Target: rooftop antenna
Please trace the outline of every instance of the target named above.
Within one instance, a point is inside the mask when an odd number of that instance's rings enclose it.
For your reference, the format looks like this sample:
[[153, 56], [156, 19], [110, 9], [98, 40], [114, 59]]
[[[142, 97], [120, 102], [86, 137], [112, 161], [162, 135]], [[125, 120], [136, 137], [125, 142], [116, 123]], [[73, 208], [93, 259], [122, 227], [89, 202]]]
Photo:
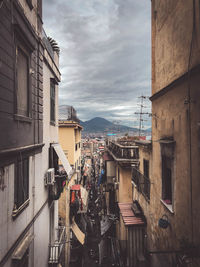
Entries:
[[145, 108], [144, 103], [143, 105], [144, 101], [145, 100], [150, 98], [147, 96], [143, 96], [143, 95], [139, 97], [141, 99], [140, 104], [140, 112], [135, 112], [135, 114], [139, 115], [139, 125], [138, 134], [140, 138], [141, 134], [141, 130], [143, 122], [143, 121], [147, 121], [143, 119], [143, 115], [151, 115], [151, 113], [147, 112], [143, 112], [143, 108]]

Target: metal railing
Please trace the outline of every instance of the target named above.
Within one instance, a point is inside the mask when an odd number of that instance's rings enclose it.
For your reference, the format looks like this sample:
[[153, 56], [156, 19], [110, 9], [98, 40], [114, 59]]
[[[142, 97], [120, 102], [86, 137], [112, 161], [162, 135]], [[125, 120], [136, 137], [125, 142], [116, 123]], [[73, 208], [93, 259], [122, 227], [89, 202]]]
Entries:
[[138, 192], [142, 193], [149, 201], [150, 199], [150, 179], [144, 175], [137, 169], [133, 167], [132, 170], [132, 180], [137, 187]]
[[56, 239], [53, 244], [50, 244], [49, 247], [49, 264], [55, 264], [59, 263], [60, 258], [61, 254], [66, 242], [66, 228], [63, 226], [59, 226], [61, 227], [56, 228]]
[[138, 160], [139, 158], [139, 150], [138, 146], [134, 145], [132, 144], [134, 143], [128, 144], [123, 144], [123, 145], [117, 142], [113, 141], [109, 141], [107, 145], [107, 148], [112, 154], [116, 159], [117, 160]]

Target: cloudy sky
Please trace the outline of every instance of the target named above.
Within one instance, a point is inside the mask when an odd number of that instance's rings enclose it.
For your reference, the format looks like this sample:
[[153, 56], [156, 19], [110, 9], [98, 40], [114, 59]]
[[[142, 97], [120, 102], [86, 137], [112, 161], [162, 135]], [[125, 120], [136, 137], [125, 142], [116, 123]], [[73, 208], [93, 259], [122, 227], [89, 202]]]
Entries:
[[[135, 127], [138, 123], [138, 115], [133, 113], [139, 110], [138, 104], [140, 101], [139, 96], [144, 95], [150, 96], [151, 90], [151, 63], [150, 59], [151, 51], [150, 35], [151, 21], [150, 0], [43, 0], [43, 16], [44, 26], [46, 33], [57, 41], [61, 49], [60, 58], [60, 69], [62, 76], [62, 82], [60, 83], [59, 104], [73, 105], [77, 111], [80, 119], [85, 121], [97, 116], [106, 118], [111, 121], [119, 120], [121, 124]], [[146, 101], [145, 105], [149, 108], [150, 102]]]

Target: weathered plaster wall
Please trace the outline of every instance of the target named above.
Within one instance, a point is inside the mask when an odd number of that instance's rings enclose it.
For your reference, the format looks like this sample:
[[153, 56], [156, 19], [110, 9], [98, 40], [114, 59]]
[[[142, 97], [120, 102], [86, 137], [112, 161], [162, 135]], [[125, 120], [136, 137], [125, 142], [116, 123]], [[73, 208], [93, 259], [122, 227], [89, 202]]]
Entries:
[[59, 142], [64, 152], [67, 151], [67, 157], [71, 165], [74, 165], [75, 161], [75, 143], [74, 128], [70, 127], [65, 127], [59, 126]]
[[[152, 94], [157, 92], [187, 72], [190, 54], [190, 50], [193, 28], [193, 0], [187, 0], [183, 1], [181, 0], [173, 1], [175, 0], [152, 0], [152, 44], [153, 48], [152, 53], [152, 79], [153, 83], [152, 90]], [[194, 31], [193, 54], [193, 58], [189, 67], [198, 65], [200, 62], [200, 52], [199, 48], [200, 40], [199, 33], [200, 35], [199, 25], [199, 1], [195, 0], [195, 7], [196, 25]]]
[[[200, 134], [199, 125], [200, 118], [199, 113], [200, 104], [199, 101], [200, 91], [199, 93], [200, 74], [199, 66], [200, 60], [199, 47], [200, 43], [199, 26], [199, 1], [195, 0], [195, 8], [193, 11], [193, 1], [152, 0], [152, 95], [158, 92], [170, 84], [172, 85], [156, 97], [152, 98], [152, 117], [153, 161], [151, 178], [152, 182], [151, 191], [151, 197], [149, 211], [150, 228], [148, 232], [148, 236], [150, 249], [168, 250], [179, 249], [184, 239], [189, 245], [189, 241], [199, 245], [200, 235], [200, 231], [198, 225], [200, 218], [200, 213], [198, 209], [200, 181], [198, 176], [200, 163], [199, 138]], [[176, 143], [174, 153], [173, 192], [173, 213], [159, 200], [162, 198], [162, 182], [161, 149], [158, 140], [165, 137], [173, 137]], [[158, 227], [158, 220], [164, 214], [168, 215], [170, 226], [165, 230]], [[189, 74], [183, 75], [195, 66], [197, 68]], [[195, 26], [193, 29], [193, 17], [195, 15]], [[190, 163], [190, 150], [191, 152], [191, 166]], [[190, 102], [187, 102], [191, 96]]]
[[118, 202], [121, 203], [125, 203], [132, 202], [132, 192], [131, 175], [131, 169], [127, 168], [124, 168], [120, 166], [119, 168], [120, 168], [119, 186], [118, 195]]
[[[200, 185], [200, 181], [198, 176], [200, 163], [199, 138], [199, 125], [200, 117], [199, 113], [200, 103], [200, 94], [198, 84], [200, 83], [199, 72], [191, 76], [191, 96], [193, 100], [191, 104], [191, 150], [192, 164], [191, 169], [192, 173], [190, 173], [189, 144], [189, 127], [188, 104], [185, 104], [185, 99], [187, 95], [188, 83], [186, 80], [176, 86], [165, 95], [153, 101], [153, 129], [152, 133], [153, 143], [153, 152], [152, 179], [150, 209], [151, 228], [149, 237], [151, 241], [150, 244], [154, 247], [158, 247], [162, 249], [179, 249], [183, 239], [190, 243], [192, 239], [192, 216], [194, 231], [193, 238], [196, 243], [199, 243], [200, 232], [198, 227], [198, 223], [200, 219], [200, 213], [198, 209], [198, 204], [200, 200], [199, 191]], [[167, 136], [173, 137], [176, 143], [175, 146], [174, 171], [173, 180], [173, 213], [168, 210], [161, 202], [162, 194], [162, 183], [161, 156], [160, 145], [158, 140]], [[170, 227], [165, 230], [158, 227], [158, 220], [163, 214], [167, 214], [170, 221]], [[192, 180], [192, 192], [191, 189], [191, 178]], [[191, 203], [193, 206], [191, 212]], [[191, 193], [192, 195], [192, 204], [191, 201]]]

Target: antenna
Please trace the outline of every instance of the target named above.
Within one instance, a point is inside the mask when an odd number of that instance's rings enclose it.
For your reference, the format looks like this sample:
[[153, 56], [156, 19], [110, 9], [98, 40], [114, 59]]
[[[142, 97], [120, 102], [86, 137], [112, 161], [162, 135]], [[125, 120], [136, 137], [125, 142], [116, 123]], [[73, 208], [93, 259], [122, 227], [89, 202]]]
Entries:
[[140, 106], [140, 112], [136, 112], [133, 114], [138, 114], [139, 116], [139, 128], [138, 133], [140, 138], [141, 134], [141, 130], [143, 121], [147, 121], [143, 119], [143, 115], [149, 115], [150, 117], [151, 113], [147, 112], [143, 112], [143, 108], [145, 108], [144, 104], [143, 106], [144, 100], [149, 99], [149, 97], [147, 96], [143, 96], [143, 95], [139, 97], [141, 99]]

